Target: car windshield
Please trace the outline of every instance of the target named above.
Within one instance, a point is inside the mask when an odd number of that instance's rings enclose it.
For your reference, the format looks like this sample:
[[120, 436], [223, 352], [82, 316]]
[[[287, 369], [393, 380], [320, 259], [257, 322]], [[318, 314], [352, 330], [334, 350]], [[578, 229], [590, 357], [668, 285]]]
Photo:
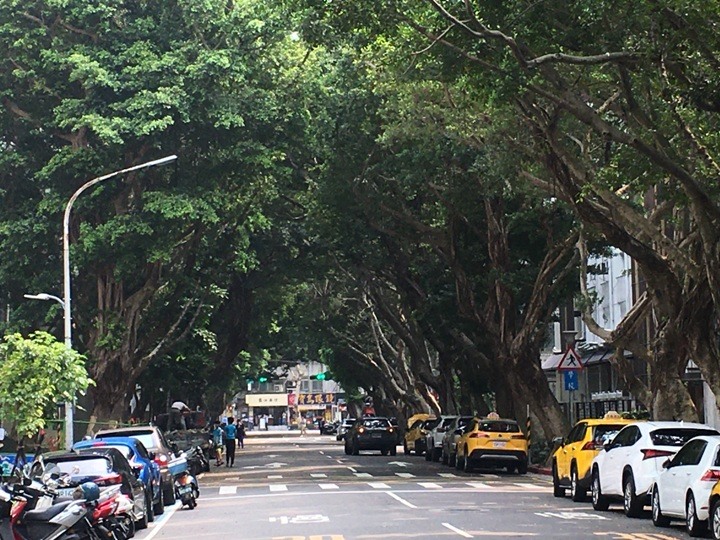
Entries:
[[604, 425], [600, 425], [594, 426], [593, 431], [593, 440], [596, 444], [603, 445], [612, 440], [619, 430], [623, 428], [625, 424], [621, 425], [610, 425], [606, 424]]
[[424, 425], [424, 429], [430, 430], [434, 428], [440, 423], [440, 419], [434, 419], [430, 420], [427, 420]]
[[131, 462], [134, 457], [134, 451], [130, 447], [123, 445], [107, 444], [102, 448], [115, 448], [124, 456]]
[[652, 431], [650, 435], [653, 444], [657, 446], [672, 446], [681, 447], [689, 440], [697, 436], [710, 436], [719, 434], [716, 430], [706, 429], [680, 428], [666, 428]]
[[474, 418], [472, 417], [460, 417], [458, 420], [457, 426], [458, 428], [463, 427], [464, 427]]
[[125, 432], [115, 432], [104, 434], [100, 434], [96, 437], [100, 439], [104, 437], [130, 437], [140, 441], [147, 448], [156, 448], [157, 446], [152, 432], [146, 432], [129, 431]]
[[518, 424], [513, 422], [501, 421], [480, 421], [478, 427], [479, 431], [490, 432], [499, 432], [516, 433], [520, 431]]
[[382, 429], [389, 428], [390, 424], [388, 420], [384, 418], [374, 418], [368, 419], [363, 420], [363, 426], [369, 429]]
[[68, 474], [71, 476], [100, 476], [108, 474], [112, 469], [108, 459], [99, 456], [90, 459], [68, 460], [62, 460], [51, 462], [56, 464], [62, 474]]
[[353, 419], [347, 419], [343, 421], [343, 426], [347, 427], [351, 427], [355, 422], [357, 420]]
[[455, 419], [451, 417], [452, 418], [447, 418], [443, 419], [440, 427], [443, 428], [448, 428], [452, 423]]

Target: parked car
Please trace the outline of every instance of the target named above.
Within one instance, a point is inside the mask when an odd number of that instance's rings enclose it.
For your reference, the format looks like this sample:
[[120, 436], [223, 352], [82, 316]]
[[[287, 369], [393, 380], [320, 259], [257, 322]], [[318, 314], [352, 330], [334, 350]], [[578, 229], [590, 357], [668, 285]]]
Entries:
[[422, 455], [425, 451], [425, 436], [428, 430], [432, 428], [440, 420], [430, 415], [415, 415], [415, 419], [412, 424], [408, 423], [408, 429], [404, 436], [403, 445], [404, 453], [407, 455], [413, 452], [417, 455]]
[[94, 482], [101, 489], [111, 486], [121, 485], [121, 492], [128, 496], [133, 502], [132, 517], [139, 529], [147, 528], [149, 522], [154, 521], [154, 516], [151, 499], [146, 487], [135, 475], [128, 461], [122, 453], [115, 448], [83, 449], [69, 452], [63, 451], [47, 453], [37, 457], [31, 468], [31, 476], [39, 477], [52, 463], [58, 467], [59, 473], [66, 476], [63, 482], [64, 487], [58, 490], [60, 496], [71, 496], [75, 488], [86, 482]]
[[521, 474], [526, 474], [528, 465], [528, 441], [515, 420], [495, 418], [474, 418], [464, 429], [457, 444], [456, 468], [470, 473], [476, 466], [495, 467], [504, 467], [509, 472], [517, 471]]
[[391, 424], [387, 418], [381, 417], [366, 417], [356, 421], [350, 430], [345, 434], [345, 453], [349, 455], [356, 455], [362, 450], [380, 450], [383, 455], [396, 455], [397, 443], [396, 428]]
[[164, 503], [161, 482], [160, 468], [154, 461], [154, 455], [145, 448], [141, 441], [128, 437], [108, 437], [108, 438], [77, 442], [73, 446], [73, 450], [114, 448], [120, 451], [126, 458], [140, 481], [144, 484], [153, 504], [153, 514], [159, 515], [164, 513]]
[[664, 527], [669, 525], [671, 518], [681, 519], [685, 521], [686, 529], [690, 536], [700, 536], [707, 533], [711, 493], [715, 484], [720, 480], [720, 458], [717, 453], [720, 446], [720, 436], [699, 436], [690, 440], [670, 459], [665, 460], [662, 465], [663, 470], [659, 473], [651, 491], [652, 522], [657, 526]]
[[165, 507], [174, 504], [175, 498], [174, 481], [168, 467], [170, 462], [175, 458], [175, 453], [178, 447], [173, 448], [164, 436], [162, 431], [156, 426], [145, 425], [101, 430], [95, 436], [96, 439], [102, 439], [110, 437], [130, 437], [140, 440], [147, 449], [155, 455], [154, 460], [160, 468], [163, 497]]
[[333, 435], [337, 434], [340, 423], [338, 420], [333, 422], [328, 422], [324, 424], [321, 430], [321, 434], [329, 435]]
[[694, 437], [718, 435], [718, 431], [706, 425], [695, 423], [667, 421], [650, 421], [634, 423], [624, 427], [604, 448], [593, 460], [591, 481], [592, 501], [594, 510], [606, 510], [614, 499], [622, 501], [625, 514], [630, 517], [637, 517], [648, 502], [650, 490], [662, 469], [662, 463], [668, 458], [674, 456], [685, 443]]
[[344, 440], [345, 436], [347, 432], [354, 424], [356, 420], [355, 418], [347, 418], [342, 421], [339, 427], [337, 432], [336, 439], [338, 441]]
[[454, 468], [456, 461], [456, 453], [457, 443], [465, 427], [475, 417], [471, 416], [459, 416], [454, 419], [443, 436], [441, 454], [441, 462]]
[[592, 461], [602, 449], [605, 443], [609, 441], [625, 426], [636, 421], [629, 419], [623, 419], [616, 415], [607, 415], [602, 419], [585, 419], [578, 422], [565, 438], [558, 438], [554, 442], [559, 445], [553, 454], [552, 461], [553, 493], [555, 497], [565, 497], [566, 489], [570, 490], [573, 501], [579, 502], [585, 500], [590, 486]]
[[443, 415], [435, 424], [432, 428], [427, 431], [426, 436], [425, 449], [426, 447], [425, 456], [427, 461], [439, 461], [442, 453], [442, 440], [445, 433], [456, 417]]

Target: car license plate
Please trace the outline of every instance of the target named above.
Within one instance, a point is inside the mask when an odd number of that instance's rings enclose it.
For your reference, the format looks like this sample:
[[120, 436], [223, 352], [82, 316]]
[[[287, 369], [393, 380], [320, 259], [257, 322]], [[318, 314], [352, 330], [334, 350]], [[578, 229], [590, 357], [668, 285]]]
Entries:
[[382, 436], [382, 434], [380, 433], [374, 433], [373, 435], [372, 433], [372, 438], [381, 438]]
[[506, 441], [494, 441], [493, 443], [493, 447], [498, 448], [502, 448], [506, 446]]

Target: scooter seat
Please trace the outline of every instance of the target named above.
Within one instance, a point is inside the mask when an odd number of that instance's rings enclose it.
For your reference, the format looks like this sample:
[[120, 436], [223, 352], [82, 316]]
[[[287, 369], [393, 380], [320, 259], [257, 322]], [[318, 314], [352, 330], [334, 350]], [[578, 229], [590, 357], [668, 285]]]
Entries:
[[46, 522], [62, 512], [65, 508], [75, 501], [71, 500], [52, 505], [48, 508], [40, 510], [30, 510], [25, 513], [22, 518], [23, 522], [41, 521]]

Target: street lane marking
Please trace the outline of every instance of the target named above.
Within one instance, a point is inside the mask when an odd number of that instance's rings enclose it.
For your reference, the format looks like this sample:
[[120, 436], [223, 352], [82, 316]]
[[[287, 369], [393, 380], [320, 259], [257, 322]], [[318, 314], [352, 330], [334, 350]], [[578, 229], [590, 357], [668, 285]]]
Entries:
[[609, 520], [610, 518], [594, 513], [576, 512], [567, 511], [565, 512], [535, 512], [535, 515], [542, 517], [555, 518], [566, 520]]
[[535, 488], [541, 487], [536, 484], [528, 483], [514, 483], [514, 485], [524, 488], [537, 489]]
[[410, 473], [395, 473], [396, 476], [404, 478], [413, 478], [416, 476]]
[[357, 471], [355, 468], [348, 466], [347, 466], [348, 470], [349, 470], [354, 473], [358, 472]]
[[489, 489], [492, 487], [488, 484], [479, 482], [469, 482], [465, 484], [476, 489]]
[[221, 486], [219, 489], [219, 495], [235, 495], [237, 492], [237, 486]]
[[320, 488], [325, 490], [330, 489], [339, 489], [339, 487], [337, 484], [327, 483], [319, 483], [318, 485]]
[[418, 482], [418, 485], [427, 489], [442, 489], [442, 488], [439, 484], [430, 482]]
[[281, 479], [284, 477], [281, 475], [268, 475], [267, 479]]
[[325, 478], [328, 476], [324, 473], [311, 473], [311, 475], [310, 476], [314, 478]]
[[390, 487], [388, 484], [380, 482], [369, 482], [368, 485], [374, 489], [390, 489]]
[[452, 473], [438, 473], [439, 476], [445, 478], [455, 478], [458, 476]]
[[417, 509], [417, 506], [416, 506], [395, 494], [395, 493], [388, 491], [386, 491], [387, 494], [402, 504], [412, 509]]
[[155, 523], [151, 523], [150, 526], [152, 529], [146, 538], [146, 540], [150, 540], [156, 536], [164, 525], [168, 522], [170, 518], [176, 511], [182, 507], [179, 501], [171, 507], [166, 507], [163, 515], [156, 519]]
[[465, 531], [462, 530], [448, 523], [442, 523], [443, 526], [461, 536], [465, 538], [473, 538], [473, 536]]
[[271, 492], [275, 492], [286, 491], [288, 490], [287, 485], [281, 484], [276, 484], [268, 486]]
[[372, 478], [373, 476], [372, 474], [368, 473], [361, 473], [355, 472], [354, 475], [359, 478]]

